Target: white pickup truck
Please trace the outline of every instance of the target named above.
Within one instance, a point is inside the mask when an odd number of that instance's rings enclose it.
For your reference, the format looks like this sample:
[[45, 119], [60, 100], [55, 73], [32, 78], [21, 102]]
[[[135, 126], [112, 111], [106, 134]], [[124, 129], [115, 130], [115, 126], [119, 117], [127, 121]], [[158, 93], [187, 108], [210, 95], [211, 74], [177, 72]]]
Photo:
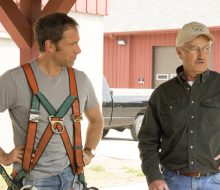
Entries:
[[102, 100], [102, 111], [104, 119], [104, 123], [105, 125], [103, 133], [103, 137], [105, 137], [110, 129], [114, 129], [120, 131], [122, 131], [127, 128], [130, 129], [133, 140], [137, 140], [137, 136], [144, 116], [144, 114], [147, 108], [147, 103], [154, 89], [136, 89], [114, 88], [110, 88], [106, 79], [104, 77], [103, 81]]

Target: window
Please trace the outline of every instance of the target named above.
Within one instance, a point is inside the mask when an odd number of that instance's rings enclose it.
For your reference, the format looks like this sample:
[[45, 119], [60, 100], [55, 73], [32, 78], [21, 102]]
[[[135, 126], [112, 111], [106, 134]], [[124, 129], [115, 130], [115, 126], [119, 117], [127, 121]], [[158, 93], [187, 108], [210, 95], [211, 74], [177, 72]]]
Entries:
[[168, 74], [156, 74], [156, 80], [168, 80]]

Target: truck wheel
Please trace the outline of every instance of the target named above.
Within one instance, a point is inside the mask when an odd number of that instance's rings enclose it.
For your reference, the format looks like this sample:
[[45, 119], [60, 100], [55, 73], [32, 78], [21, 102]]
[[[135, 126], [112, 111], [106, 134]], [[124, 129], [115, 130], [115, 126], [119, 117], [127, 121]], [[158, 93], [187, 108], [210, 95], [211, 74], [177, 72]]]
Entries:
[[142, 123], [144, 116], [145, 115], [138, 115], [136, 118], [134, 123], [130, 130], [131, 130], [131, 135], [133, 139], [133, 140], [137, 141], [139, 139], [137, 137]]
[[103, 131], [102, 138], [103, 138], [108, 134], [109, 130], [110, 129], [103, 129]]

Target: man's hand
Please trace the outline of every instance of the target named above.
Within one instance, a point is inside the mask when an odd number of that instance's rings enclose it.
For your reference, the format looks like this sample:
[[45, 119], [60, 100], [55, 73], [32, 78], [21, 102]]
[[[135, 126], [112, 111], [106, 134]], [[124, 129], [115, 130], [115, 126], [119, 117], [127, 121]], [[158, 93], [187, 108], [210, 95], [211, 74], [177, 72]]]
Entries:
[[83, 151], [83, 161], [85, 165], [91, 164], [90, 163], [93, 157], [90, 152], [86, 151]]
[[152, 182], [149, 186], [149, 190], [169, 190], [169, 189], [165, 181], [163, 180], [156, 180]]
[[1, 152], [0, 159], [0, 163], [6, 166], [8, 166], [14, 163], [20, 163], [21, 165], [22, 161], [24, 152], [24, 146], [22, 145], [19, 146], [14, 148], [11, 152], [7, 153], [5, 153], [2, 149]]
[[[219, 154], [213, 158], [215, 159], [213, 160], [219, 160], [220, 158], [220, 154]], [[220, 170], [220, 166], [218, 166], [219, 171]]]

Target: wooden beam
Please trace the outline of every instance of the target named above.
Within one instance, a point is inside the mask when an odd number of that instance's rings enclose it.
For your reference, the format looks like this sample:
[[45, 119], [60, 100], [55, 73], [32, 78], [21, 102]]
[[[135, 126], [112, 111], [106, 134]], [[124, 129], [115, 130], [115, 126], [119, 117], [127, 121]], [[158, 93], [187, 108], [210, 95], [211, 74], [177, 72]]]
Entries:
[[[20, 10], [21, 12], [27, 19], [31, 26], [33, 26], [35, 21], [39, 16], [41, 11], [41, 0], [20, 0]], [[35, 40], [34, 39], [33, 30], [31, 30], [31, 41], [32, 47], [30, 48], [20, 48], [20, 64], [24, 64], [29, 61], [33, 60], [35, 58], [39, 55], [39, 52], [36, 46]]]
[[32, 26], [33, 24], [38, 17], [39, 17], [41, 10], [42, 1], [40, 0], [27, 0], [29, 1], [25, 0], [20, 0], [20, 10], [25, 17], [26, 17], [30, 24], [31, 22]]
[[0, 0], [0, 20], [3, 25], [12, 38], [15, 42], [19, 48], [27, 48], [32, 46], [31, 41], [31, 26], [29, 22], [27, 20], [21, 13], [17, 6], [13, 1], [14, 0]]
[[54, 12], [58, 12], [67, 13], [70, 11], [74, 4], [75, 4], [76, 0], [49, 0], [45, 6], [41, 13], [42, 15], [47, 14]]

